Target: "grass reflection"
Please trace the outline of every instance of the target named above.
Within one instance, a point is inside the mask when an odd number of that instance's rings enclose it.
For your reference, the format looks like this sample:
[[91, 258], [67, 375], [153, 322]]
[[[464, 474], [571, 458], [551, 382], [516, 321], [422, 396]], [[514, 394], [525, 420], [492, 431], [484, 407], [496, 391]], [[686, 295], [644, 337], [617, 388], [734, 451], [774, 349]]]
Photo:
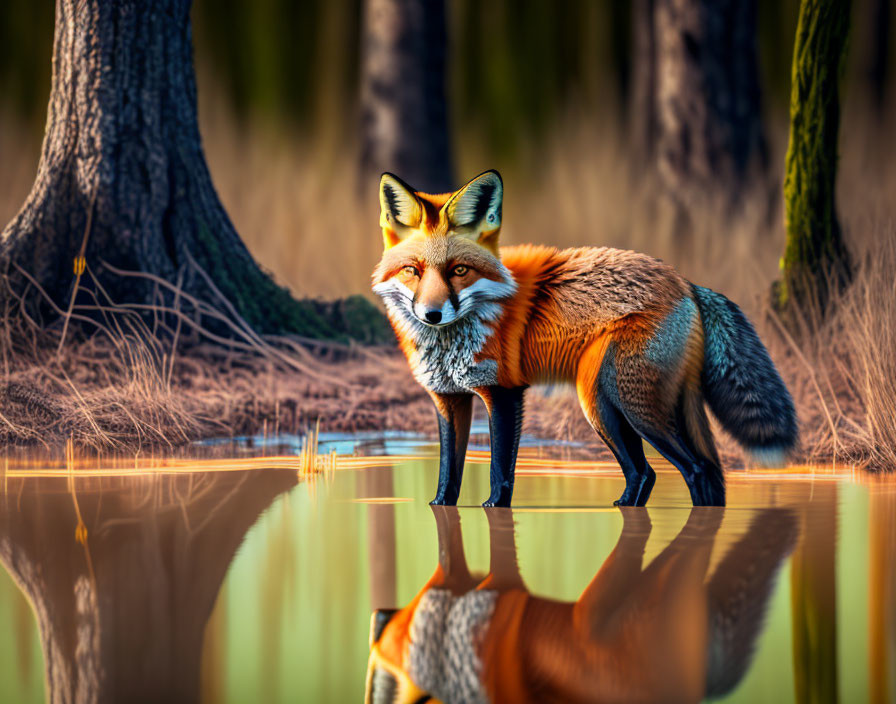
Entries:
[[201, 655], [206, 622], [234, 554], [249, 527], [276, 496], [297, 483], [296, 473], [223, 472], [200, 475], [160, 475], [135, 481], [133, 477], [43, 477], [10, 479], [0, 499], [0, 561], [28, 600], [39, 627], [48, 701], [194, 701], [198, 698]]

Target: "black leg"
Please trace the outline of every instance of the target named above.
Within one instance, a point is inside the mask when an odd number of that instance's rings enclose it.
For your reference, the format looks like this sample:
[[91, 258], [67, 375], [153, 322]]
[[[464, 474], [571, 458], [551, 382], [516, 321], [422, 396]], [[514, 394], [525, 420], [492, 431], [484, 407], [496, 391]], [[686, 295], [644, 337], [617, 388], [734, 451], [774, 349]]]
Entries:
[[490, 478], [491, 490], [489, 498], [482, 506], [486, 507], [500, 506], [507, 507], [511, 504], [514, 481], [514, 473], [522, 423], [525, 387], [508, 388], [493, 386], [478, 391], [488, 407], [490, 422], [490, 437], [491, 455]]
[[656, 477], [654, 470], [648, 465], [644, 452], [641, 438], [622, 413], [609, 402], [604, 396], [598, 400], [600, 425], [598, 432], [613, 453], [623, 472], [626, 482], [626, 487], [619, 499], [613, 503], [618, 506], [645, 506], [655, 483]]
[[689, 489], [693, 506], [725, 506], [725, 488], [722, 470], [714, 460], [704, 457], [693, 447], [685, 433], [678, 431], [674, 437], [664, 437], [651, 430], [643, 432], [647, 429], [639, 428], [637, 429], [650, 444], [671, 462], [681, 473]]
[[461, 485], [466, 451], [469, 436], [472, 413], [472, 394], [433, 394], [439, 426], [440, 450], [440, 463], [437, 493], [431, 505], [456, 505]]

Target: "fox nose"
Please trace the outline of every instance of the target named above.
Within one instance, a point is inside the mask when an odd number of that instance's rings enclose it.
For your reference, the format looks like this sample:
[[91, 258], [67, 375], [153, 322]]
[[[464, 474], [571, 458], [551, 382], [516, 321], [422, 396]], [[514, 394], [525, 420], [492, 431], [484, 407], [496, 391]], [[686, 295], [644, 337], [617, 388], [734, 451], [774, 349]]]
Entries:
[[430, 310], [425, 313], [425, 317], [427, 321], [432, 324], [437, 324], [441, 321], [442, 317], [441, 311], [437, 310]]

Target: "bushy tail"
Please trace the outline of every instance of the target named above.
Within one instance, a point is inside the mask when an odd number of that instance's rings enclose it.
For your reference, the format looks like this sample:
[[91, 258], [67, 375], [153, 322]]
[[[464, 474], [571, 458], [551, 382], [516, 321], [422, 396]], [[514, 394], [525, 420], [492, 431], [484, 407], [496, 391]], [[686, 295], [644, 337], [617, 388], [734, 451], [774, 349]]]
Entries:
[[752, 454], [763, 464], [779, 464], [797, 442], [797, 424], [793, 402], [768, 353], [751, 324], [738, 307], [724, 296], [704, 287], [693, 286], [693, 291], [701, 315], [704, 333], [704, 362], [702, 377], [704, 396], [711, 410], [725, 428]]

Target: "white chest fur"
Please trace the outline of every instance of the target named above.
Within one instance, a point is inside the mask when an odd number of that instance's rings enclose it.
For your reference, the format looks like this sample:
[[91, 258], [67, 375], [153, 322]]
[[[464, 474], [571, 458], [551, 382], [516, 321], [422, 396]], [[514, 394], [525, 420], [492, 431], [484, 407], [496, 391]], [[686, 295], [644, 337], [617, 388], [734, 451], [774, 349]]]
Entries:
[[439, 393], [462, 393], [481, 386], [497, 385], [499, 363], [494, 359], [476, 360], [493, 331], [503, 312], [503, 299], [510, 297], [516, 289], [516, 284], [507, 270], [503, 282], [482, 279], [458, 293], [459, 305], [456, 321], [439, 328], [425, 324], [413, 314], [413, 294], [399, 282], [391, 279], [374, 286], [374, 291], [383, 298], [389, 316], [401, 335], [407, 337], [413, 344], [415, 350], [410, 360], [416, 378], [426, 389]]
[[417, 331], [415, 358], [412, 362], [416, 379], [426, 388], [437, 393], [460, 393], [476, 387], [497, 384], [498, 363], [492, 359], [476, 362], [476, 358], [491, 333], [489, 326], [476, 318], [466, 318], [443, 328], [424, 328]]

